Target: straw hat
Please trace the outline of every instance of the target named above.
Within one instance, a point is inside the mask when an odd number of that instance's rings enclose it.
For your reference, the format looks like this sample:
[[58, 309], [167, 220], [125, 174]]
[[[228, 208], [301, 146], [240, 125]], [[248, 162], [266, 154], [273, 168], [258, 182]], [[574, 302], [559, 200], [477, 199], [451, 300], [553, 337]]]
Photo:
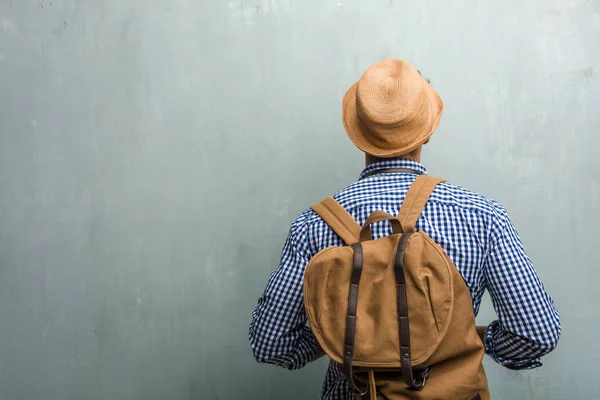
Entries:
[[348, 91], [343, 100], [343, 121], [346, 132], [357, 148], [368, 154], [383, 158], [395, 157], [409, 153], [428, 141], [438, 125], [443, 111], [443, 101], [429, 83], [425, 81], [414, 67], [405, 61], [398, 59], [385, 59], [369, 68], [358, 81]]

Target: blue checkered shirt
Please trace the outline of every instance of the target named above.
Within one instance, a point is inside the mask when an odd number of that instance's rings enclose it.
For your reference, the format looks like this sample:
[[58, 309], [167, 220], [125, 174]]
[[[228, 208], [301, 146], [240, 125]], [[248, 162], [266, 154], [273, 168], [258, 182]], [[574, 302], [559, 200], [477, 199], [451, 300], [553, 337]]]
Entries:
[[[489, 291], [498, 318], [488, 326], [484, 338], [486, 352], [493, 360], [510, 369], [528, 369], [540, 366], [540, 357], [548, 353], [556, 346], [560, 333], [559, 315], [523, 248], [519, 237], [505, 209], [497, 202], [452, 184], [442, 182], [434, 191], [415, 228], [424, 231], [446, 251], [462, 275], [469, 288], [475, 313], [477, 314], [485, 289]], [[345, 245], [313, 210], [306, 210], [294, 221], [284, 246], [280, 265], [271, 275], [265, 291], [252, 315], [249, 338], [256, 359], [260, 362], [275, 364], [290, 369], [298, 369], [310, 362], [317, 355], [318, 346], [308, 324], [303, 303], [302, 287], [304, 271], [311, 257], [326, 247]], [[363, 172], [360, 180], [337, 193], [334, 198], [362, 225], [371, 213], [379, 209], [397, 216], [405, 194], [417, 175], [408, 173], [390, 173], [365, 176], [376, 169], [389, 168], [410, 168], [425, 174], [426, 170], [421, 164], [405, 159], [381, 160], [368, 166]], [[322, 390], [321, 399], [351, 399], [351, 391], [336, 363], [331, 361]], [[391, 234], [390, 222], [380, 222], [371, 227], [374, 239]]]

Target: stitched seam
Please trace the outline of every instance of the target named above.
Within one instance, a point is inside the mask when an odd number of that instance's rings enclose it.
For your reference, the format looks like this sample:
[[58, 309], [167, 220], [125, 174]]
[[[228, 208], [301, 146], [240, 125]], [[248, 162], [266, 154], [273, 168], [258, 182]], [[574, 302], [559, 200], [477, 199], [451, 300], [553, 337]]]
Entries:
[[429, 181], [430, 177], [426, 177], [422, 184], [414, 198], [414, 200], [405, 218], [405, 224], [403, 224], [403, 231], [405, 231], [405, 227], [404, 226], [407, 222], [407, 221], [413, 210], [420, 194], [425, 186]]
[[444, 261], [449, 278], [449, 290], [451, 298], [448, 315], [436, 342], [429, 350], [427, 353], [418, 359], [412, 361], [414, 366], [424, 361], [433, 354], [447, 333], [453, 314], [455, 301], [454, 290], [454, 282], [451, 270], [452, 266], [448, 263], [442, 248], [438, 245], [429, 237], [423, 234], [420, 235], [424, 240], [429, 242], [434, 248], [434, 249]]
[[[327, 346], [320, 328], [320, 316], [314, 315], [312, 307], [305, 307], [305, 311], [310, 324], [312, 319], [315, 323], [311, 325], [311, 329], [317, 341], [326, 354], [339, 363], [343, 360], [331, 356], [336, 354]], [[315, 265], [312, 261], [317, 259], [323, 255], [325, 252], [335, 249], [330, 247], [322, 251], [315, 255], [309, 264], [306, 269], [305, 274], [303, 295], [304, 299], [304, 304], [311, 304], [308, 292], [310, 291], [305, 288], [310, 287], [310, 275], [307, 271]]]
[[347, 232], [357, 241], [360, 239], [350, 230], [350, 229], [326, 204], [322, 202], [323, 207], [327, 210], [334, 219], [338, 221]]

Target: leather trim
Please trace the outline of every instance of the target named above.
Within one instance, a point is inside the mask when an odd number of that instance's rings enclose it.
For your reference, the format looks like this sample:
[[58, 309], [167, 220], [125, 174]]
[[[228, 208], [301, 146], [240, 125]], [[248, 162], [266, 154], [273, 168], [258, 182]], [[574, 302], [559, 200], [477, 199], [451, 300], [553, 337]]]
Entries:
[[348, 306], [346, 314], [346, 326], [344, 344], [344, 351], [342, 369], [343, 373], [351, 387], [354, 391], [362, 396], [369, 391], [369, 386], [360, 388], [353, 377], [352, 370], [352, 364], [354, 353], [354, 348], [356, 328], [356, 316], [358, 297], [358, 290], [363, 267], [363, 251], [361, 243], [355, 243], [352, 246], [354, 252], [348, 301]]
[[398, 323], [398, 330], [400, 350], [401, 368], [403, 377], [406, 384], [411, 388], [419, 390], [424, 387], [425, 381], [430, 372], [430, 368], [421, 371], [419, 379], [415, 379], [412, 368], [411, 355], [410, 332], [406, 283], [404, 271], [404, 261], [405, 253], [408, 241], [413, 233], [405, 233], [400, 237], [394, 263], [394, 267], [396, 282], [397, 305]]

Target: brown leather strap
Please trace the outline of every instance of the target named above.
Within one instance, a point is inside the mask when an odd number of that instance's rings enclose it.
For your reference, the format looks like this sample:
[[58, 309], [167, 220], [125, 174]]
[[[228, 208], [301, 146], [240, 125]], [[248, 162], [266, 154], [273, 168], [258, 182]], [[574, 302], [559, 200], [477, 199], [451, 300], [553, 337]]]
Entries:
[[369, 389], [368, 385], [364, 388], [359, 387], [352, 374], [352, 366], [354, 351], [356, 320], [356, 316], [358, 297], [358, 290], [363, 267], [363, 251], [361, 243], [356, 243], [352, 245], [354, 253], [353, 258], [353, 268], [351, 273], [351, 277], [348, 300], [348, 305], [346, 315], [346, 326], [344, 344], [344, 353], [342, 371], [352, 389], [358, 394], [362, 396], [367, 393]]
[[328, 197], [319, 203], [312, 206], [311, 209], [319, 215], [347, 245], [351, 245], [359, 241], [359, 238], [361, 227], [345, 209], [336, 201], [332, 197]]
[[398, 217], [402, 226], [403, 232], [407, 233], [415, 231], [415, 225], [423, 210], [430, 196], [438, 184], [446, 181], [443, 179], [422, 175], [421, 174], [414, 182], [409, 189], [400, 209]]
[[397, 303], [398, 325], [398, 329], [402, 375], [406, 384], [410, 387], [417, 390], [422, 389], [431, 369], [422, 370], [419, 378], [415, 379], [412, 368], [409, 319], [408, 312], [408, 304], [405, 275], [404, 272], [404, 261], [405, 253], [408, 241], [412, 233], [404, 233], [399, 240], [398, 246], [394, 263], [394, 267], [396, 282]]

